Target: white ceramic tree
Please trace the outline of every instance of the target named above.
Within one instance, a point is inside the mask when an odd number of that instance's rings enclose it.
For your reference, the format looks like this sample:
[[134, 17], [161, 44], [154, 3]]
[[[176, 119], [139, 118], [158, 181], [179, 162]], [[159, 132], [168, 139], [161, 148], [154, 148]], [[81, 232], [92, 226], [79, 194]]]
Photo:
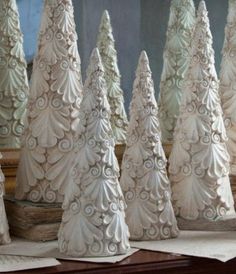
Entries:
[[17, 184], [15, 197], [18, 199], [25, 199], [34, 202], [62, 202], [64, 193], [71, 182], [71, 169], [75, 155], [75, 144], [77, 140], [76, 133], [78, 122], [78, 114], [81, 97], [81, 85], [80, 58], [78, 54], [77, 43], [77, 38], [73, 15], [73, 8], [71, 0], [45, 0], [44, 8], [39, 38], [38, 52], [35, 58], [28, 107], [28, 124], [23, 138], [22, 149], [17, 175]]
[[[1, 213], [0, 218], [0, 244], [7, 244], [11, 242], [9, 234], [9, 228], [6, 214], [5, 209], [4, 203], [3, 196], [5, 193], [5, 189], [4, 184], [5, 178], [0, 165], [0, 209]], [[1, 152], [0, 154], [0, 158], [2, 158]]]
[[20, 29], [18, 9], [15, 0], [1, 0], [0, 3], [0, 67], [0, 148], [20, 148], [20, 137], [23, 131], [28, 93], [28, 83], [26, 71], [26, 64], [23, 49], [23, 37]]
[[193, 38], [191, 62], [188, 70], [186, 76], [182, 100], [180, 109], [180, 113], [175, 130], [173, 148], [170, 157], [170, 164], [169, 169], [172, 186], [173, 196], [173, 203], [177, 216], [187, 219], [215, 219], [224, 215], [234, 213], [233, 204], [233, 198], [228, 175], [229, 169], [229, 156], [225, 142], [227, 138], [226, 135], [218, 91], [218, 81], [214, 64], [214, 52], [212, 48], [212, 36], [209, 27], [209, 22], [204, 0], [199, 3], [196, 27]]
[[229, 7], [227, 20], [227, 24], [225, 30], [225, 37], [224, 44], [222, 52], [222, 59], [220, 77], [220, 88], [219, 90], [221, 98], [223, 111], [224, 115], [224, 119], [226, 130], [228, 137], [227, 145], [228, 147], [228, 151], [231, 157], [230, 161], [231, 167], [231, 171], [232, 175], [236, 175], [236, 0], [229, 0]]
[[195, 24], [195, 9], [193, 0], [172, 0], [171, 4], [170, 13], [166, 38], [166, 42], [163, 57], [163, 69], [161, 77], [159, 100], [159, 118], [162, 135], [162, 141], [165, 143], [172, 143], [174, 130], [179, 112], [179, 108], [181, 100], [183, 80], [189, 64], [190, 50], [190, 44], [191, 42]]
[[134, 240], [159, 240], [178, 236], [178, 228], [171, 201], [171, 192], [169, 180], [167, 176], [165, 155], [161, 145], [159, 123], [157, 116], [158, 111], [156, 101], [154, 95], [154, 87], [148, 58], [144, 50], [140, 56], [134, 84], [133, 95], [130, 111], [130, 123], [128, 128], [127, 143], [123, 158], [122, 165], [121, 185], [127, 205], [126, 214], [126, 219], [130, 232], [130, 238]]
[[128, 228], [125, 222], [125, 214], [124, 212], [125, 204], [122, 192], [118, 181], [119, 173], [119, 166], [114, 151], [114, 141], [110, 121], [110, 110], [106, 95], [107, 91], [103, 67], [98, 49], [95, 48], [92, 53], [89, 67], [87, 73], [87, 77], [84, 88], [84, 97], [81, 103], [80, 121], [78, 133], [79, 135], [79, 151], [77, 161], [77, 172], [78, 176], [75, 180], [75, 189], [71, 194], [69, 206], [66, 206], [62, 219], [62, 223], [58, 234], [60, 251], [69, 255], [76, 256], [108, 256], [126, 253], [129, 248], [129, 244], [128, 240], [129, 234]]
[[113, 36], [109, 13], [106, 9], [102, 16], [101, 22], [97, 39], [97, 46], [100, 52], [105, 71], [105, 77], [107, 85], [107, 95], [111, 110], [111, 124], [116, 144], [124, 144], [126, 141], [126, 132], [128, 123], [127, 116], [125, 111], [124, 104], [123, 92], [120, 86], [121, 85], [120, 80], [121, 76], [118, 68], [117, 53], [115, 47], [115, 42]]

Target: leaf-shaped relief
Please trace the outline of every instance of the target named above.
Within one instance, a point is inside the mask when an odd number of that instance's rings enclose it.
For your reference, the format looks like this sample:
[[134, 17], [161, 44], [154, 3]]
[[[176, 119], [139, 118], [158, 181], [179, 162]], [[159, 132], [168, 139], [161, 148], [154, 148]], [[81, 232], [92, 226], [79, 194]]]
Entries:
[[[104, 150], [103, 148], [102, 151], [104, 154], [102, 158], [103, 162], [104, 163], [105, 163], [109, 166], [111, 167], [112, 166], [115, 171], [118, 172], [119, 172], [119, 166], [114, 150], [114, 145], [109, 145], [111, 146], [107, 146]], [[106, 142], [106, 144], [105, 147], [107, 144]]]
[[81, 208], [78, 212], [76, 202], [71, 203], [69, 210], [72, 211], [72, 215], [70, 219], [65, 221], [64, 217], [67, 213], [67, 210], [63, 215], [63, 220], [59, 232], [59, 247], [60, 251], [66, 253], [70, 255], [79, 256], [84, 256], [88, 252], [89, 246], [92, 246], [96, 240], [100, 242], [103, 238], [103, 233], [101, 230], [91, 223], [90, 218], [84, 215]]
[[160, 213], [159, 218], [159, 222], [162, 224], [168, 224], [166, 225], [170, 226], [176, 227], [177, 232], [178, 231], [177, 227], [177, 223], [174, 212], [171, 201], [169, 192], [165, 195], [169, 197], [163, 202], [163, 209]]
[[24, 75], [22, 66], [19, 63], [18, 65], [16, 61], [14, 58], [10, 58], [8, 63], [8, 67], [0, 71], [1, 76], [0, 81], [0, 86], [3, 87], [4, 87], [4, 95], [9, 97], [16, 96], [17, 94], [18, 89], [22, 87], [24, 85], [24, 81], [22, 76]]
[[41, 38], [41, 45], [39, 49], [38, 55], [40, 56], [52, 65], [56, 64], [58, 60], [61, 60], [62, 58], [67, 56], [66, 42], [63, 36], [64, 35], [59, 32], [54, 32], [50, 27], [46, 32]]
[[41, 37], [46, 33], [47, 29], [51, 27], [53, 23], [52, 18], [53, 14], [51, 8], [49, 6], [45, 5], [44, 8], [42, 15], [41, 23], [40, 25], [39, 42], [41, 42]]
[[[38, 180], [42, 180], [44, 177], [44, 170], [42, 166], [42, 165], [46, 160], [45, 156], [44, 155], [44, 151], [39, 149], [30, 150], [26, 148], [22, 148], [21, 155], [16, 177], [16, 187], [17, 191], [15, 193], [15, 197], [19, 199], [25, 198], [24, 194], [25, 195], [29, 192], [31, 187], [37, 185], [38, 181]], [[30, 147], [35, 147], [36, 145], [36, 140], [32, 137], [28, 139], [27, 138], [27, 142]]]
[[71, 32], [74, 28], [74, 24], [73, 11], [73, 7], [69, 3], [65, 4], [65, 5], [61, 2], [55, 10], [54, 16], [56, 17], [58, 27], [62, 32], [63, 33], [67, 33], [71, 34]]
[[176, 29], [172, 34], [169, 41], [169, 45], [171, 45], [171, 50], [174, 51], [179, 50], [181, 48], [187, 48], [189, 45], [189, 40], [184, 38], [183, 33], [183, 28], [182, 30], [180, 26], [179, 28]]
[[217, 108], [220, 103], [219, 97], [218, 94], [218, 90], [214, 89], [212, 85], [214, 84], [210, 83], [206, 82], [208, 81], [204, 81], [200, 84], [202, 85], [201, 92], [202, 90], [201, 95], [199, 93], [199, 97], [203, 104], [206, 105], [206, 108], [211, 111], [213, 111]]
[[[236, 110], [235, 106], [236, 96], [236, 89], [235, 87], [231, 87], [221, 86], [221, 90], [222, 94], [221, 93], [222, 102], [222, 106], [225, 116], [231, 117], [231, 118], [236, 125]], [[226, 91], [227, 89], [227, 93]]]
[[103, 139], [107, 139], [111, 136], [108, 135], [111, 133], [111, 129], [109, 120], [104, 118], [101, 112], [94, 110], [89, 116], [87, 122], [87, 130], [90, 134], [91, 136], [95, 136], [96, 140], [101, 141], [105, 140]]
[[88, 184], [84, 190], [84, 197], [88, 197], [88, 198], [93, 200], [96, 208], [101, 211], [105, 211], [109, 208], [109, 204], [113, 201], [118, 197], [117, 186], [117, 182], [113, 180], [107, 179], [101, 178], [103, 177], [98, 177], [91, 181], [89, 185]]
[[143, 131], [143, 135], [147, 137], [152, 136], [153, 136], [159, 133], [159, 122], [157, 116], [151, 115], [149, 114], [144, 118], [140, 124], [140, 128], [141, 127]]
[[[231, 48], [228, 52], [225, 52], [222, 59], [221, 68], [222, 68], [220, 74], [221, 87], [224, 86], [229, 87], [235, 77], [236, 73], [236, 60], [234, 57], [236, 54], [236, 50], [235, 48]], [[223, 93], [222, 90], [220, 91]], [[225, 94], [221, 94], [223, 95]]]
[[32, 135], [38, 139], [38, 142], [40, 146], [45, 147], [52, 147], [56, 145], [58, 140], [58, 139], [62, 139], [65, 135], [65, 132], [68, 132], [70, 129], [70, 122], [67, 117], [70, 114], [66, 111], [62, 109], [57, 110], [52, 108], [53, 107], [48, 106], [47, 108], [42, 111], [35, 117], [33, 121], [31, 121], [30, 128], [32, 131]]
[[16, 22], [14, 18], [13, 17], [12, 15], [11, 17], [9, 13], [8, 15], [4, 16], [1, 17], [1, 30], [3, 33], [5, 35], [9, 37], [12, 36], [12, 35], [17, 33], [18, 31], [16, 27]]
[[31, 80], [31, 84], [30, 88], [29, 97], [31, 100], [35, 100], [38, 97], [42, 96], [43, 93], [47, 93], [49, 90], [49, 86], [48, 82], [50, 78], [49, 74], [50, 70], [48, 65], [47, 65], [45, 61], [35, 59], [34, 64], [32, 76]]
[[126, 157], [123, 157], [122, 166], [122, 170], [120, 180], [120, 184], [123, 191], [127, 191], [130, 188], [134, 188], [135, 186], [135, 180], [136, 176], [135, 167], [134, 168], [132, 162], [130, 159], [126, 159]]
[[194, 104], [190, 104], [188, 105], [187, 106], [187, 111], [182, 116], [183, 122], [182, 127], [185, 134], [186, 140], [188, 142], [195, 143], [200, 140], [198, 139], [206, 134], [204, 133], [206, 132], [210, 132], [211, 128], [210, 127], [210, 117], [206, 114], [200, 114], [197, 110]]
[[199, 216], [200, 212], [203, 212], [206, 207], [212, 204], [212, 203], [217, 197], [216, 189], [211, 187], [201, 178], [196, 177], [194, 174], [189, 174], [191, 175], [186, 177], [179, 182], [173, 184], [172, 189], [173, 193], [172, 198], [174, 207], [176, 207], [179, 216], [186, 219], [192, 220], [196, 220]]
[[13, 113], [12, 103], [11, 99], [4, 96], [2, 92], [0, 92], [0, 126], [2, 126], [6, 124], [6, 123], [12, 119]]
[[[159, 200], [164, 199], [164, 193], [165, 191], [169, 191], [170, 193], [170, 184], [167, 176], [166, 171], [160, 170], [151, 169], [151, 171], [149, 167], [149, 171], [138, 181], [138, 185], [141, 187], [142, 185], [146, 191], [150, 192], [150, 195], [152, 199], [156, 201], [161, 201]], [[147, 166], [147, 161], [146, 164]]]
[[210, 178], [217, 179], [223, 176], [227, 173], [227, 168], [229, 160], [229, 155], [227, 151], [226, 144], [224, 143], [209, 143], [209, 144], [198, 146], [198, 151], [195, 152], [192, 158], [193, 163], [197, 164], [199, 163], [203, 169], [207, 170], [207, 174]]
[[171, 53], [170, 52], [166, 50], [164, 53], [164, 60], [163, 69], [161, 77], [161, 82], [160, 86], [162, 91], [161, 98], [162, 100], [166, 100], [165, 99], [164, 93], [165, 95], [169, 94], [166, 90], [168, 89], [166, 88], [173, 86], [173, 77], [171, 80], [171, 76], [175, 75], [176, 71], [175, 69], [177, 60], [176, 61], [176, 56], [171, 56], [173, 58], [168, 58], [170, 57]]
[[126, 210], [126, 222], [129, 228], [130, 234], [130, 238], [133, 239], [140, 239], [142, 238], [144, 234], [144, 230], [150, 228], [152, 224], [157, 223], [158, 221], [158, 216], [157, 211], [158, 213], [157, 205], [155, 201], [149, 199], [149, 195], [147, 192], [143, 191], [136, 191], [136, 193], [134, 189], [134, 192], [130, 191], [126, 192], [125, 195], [125, 199], [128, 206]]
[[132, 159], [133, 164], [139, 166], [143, 164], [143, 160], [146, 159], [153, 154], [152, 150], [153, 149], [144, 147], [144, 145], [141, 141], [140, 138], [138, 141], [131, 146], [126, 148], [126, 155], [131, 159]]
[[51, 89], [59, 94], [63, 95], [63, 101], [67, 103], [74, 103], [77, 98], [77, 97], [81, 96], [81, 88], [82, 90], [80, 78], [79, 64], [75, 62], [71, 63], [66, 60], [63, 60], [57, 68], [53, 71], [51, 76], [53, 81], [51, 85]]
[[221, 136], [221, 138], [225, 141], [227, 138], [226, 130], [225, 128], [224, 121], [222, 115], [217, 115], [217, 118], [216, 116], [212, 125], [212, 130]]
[[[129, 232], [128, 227], [126, 223], [125, 222], [125, 214], [119, 210], [111, 210], [113, 211], [111, 214], [111, 220], [107, 227], [105, 232], [106, 238], [111, 239], [112, 242], [115, 243], [122, 243], [124, 246], [123, 250], [129, 248], [129, 240], [128, 242]], [[110, 205], [112, 206], [110, 207], [117, 208], [118, 208], [116, 204], [114, 203]], [[113, 250], [114, 254], [117, 253], [117, 250]]]
[[24, 54], [22, 41], [23, 40], [19, 39], [18, 40], [13, 42], [14, 46], [12, 47], [10, 52], [12, 56], [13, 56], [20, 60], [23, 64], [24, 65], [26, 66], [25, 59], [25, 54]]

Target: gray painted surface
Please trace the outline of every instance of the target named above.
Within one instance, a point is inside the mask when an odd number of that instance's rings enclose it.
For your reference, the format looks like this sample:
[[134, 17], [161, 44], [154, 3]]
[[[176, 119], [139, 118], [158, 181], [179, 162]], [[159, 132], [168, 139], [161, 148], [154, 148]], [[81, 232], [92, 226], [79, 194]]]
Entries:
[[[73, 0], [75, 12], [75, 18], [78, 34], [78, 43], [82, 64], [83, 79], [91, 51], [96, 45], [96, 38], [101, 16], [104, 9], [107, 9], [110, 13], [114, 37], [116, 41], [116, 48], [118, 53], [119, 67], [122, 77], [122, 85], [125, 95], [126, 109], [130, 102], [135, 70], [141, 49], [145, 49], [149, 57], [155, 83], [156, 94], [159, 92], [159, 84], [163, 61], [162, 57], [169, 14], [170, 0]], [[37, 36], [43, 0], [17, 0], [19, 7], [20, 16], [22, 29], [24, 34], [24, 47], [28, 61], [32, 58], [36, 48]], [[219, 71], [224, 34], [224, 30], [227, 14], [228, 0], [206, 0], [206, 4], [208, 9], [211, 28], [213, 36], [217, 71]], [[194, 0], [196, 8], [200, 0]]]

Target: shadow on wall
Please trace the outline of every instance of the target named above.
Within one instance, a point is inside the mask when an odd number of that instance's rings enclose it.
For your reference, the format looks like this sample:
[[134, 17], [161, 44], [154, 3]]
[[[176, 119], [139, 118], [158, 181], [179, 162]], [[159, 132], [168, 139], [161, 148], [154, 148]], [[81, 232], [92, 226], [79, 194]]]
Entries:
[[[82, 74], [84, 79], [90, 53], [95, 46], [98, 29], [102, 13], [106, 8], [110, 13], [114, 37], [116, 41], [116, 47], [118, 54], [119, 67], [122, 77], [122, 87], [124, 91], [126, 110], [130, 102], [135, 70], [137, 65], [139, 53], [144, 48], [147, 52], [149, 57], [155, 85], [156, 95], [159, 91], [159, 84], [163, 61], [162, 57], [169, 14], [170, 0], [78, 0], [73, 0], [75, 12], [75, 18], [78, 35], [78, 43], [82, 64]], [[37, 37], [43, 4], [43, 0], [17, 0], [20, 16], [22, 30], [24, 34], [24, 46], [26, 57], [28, 62], [32, 61], [37, 45]], [[228, 1], [216, 0], [206, 0], [213, 37], [216, 61], [216, 68], [219, 72], [221, 57], [221, 52], [224, 36], [224, 29], [226, 21], [228, 5]], [[194, 0], [196, 8], [200, 0]]]

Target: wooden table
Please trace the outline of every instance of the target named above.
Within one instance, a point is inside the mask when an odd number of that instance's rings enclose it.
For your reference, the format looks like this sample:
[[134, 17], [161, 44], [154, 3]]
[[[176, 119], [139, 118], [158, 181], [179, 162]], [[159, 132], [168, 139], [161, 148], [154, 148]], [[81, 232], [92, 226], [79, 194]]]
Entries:
[[120, 262], [115, 264], [103, 264], [68, 261], [60, 261], [61, 265], [53, 267], [44, 268], [32, 270], [15, 272], [8, 272], [8, 274], [27, 274], [31, 273], [36, 274], [68, 273], [105, 274], [111, 273], [116, 274], [126, 273], [131, 274], [149, 274], [153, 273], [164, 274], [204, 274], [236, 274], [236, 259], [230, 261], [226, 263], [223, 263], [216, 260], [184, 256], [177, 256], [164, 253], [147, 251], [141, 250], [131, 256]]

